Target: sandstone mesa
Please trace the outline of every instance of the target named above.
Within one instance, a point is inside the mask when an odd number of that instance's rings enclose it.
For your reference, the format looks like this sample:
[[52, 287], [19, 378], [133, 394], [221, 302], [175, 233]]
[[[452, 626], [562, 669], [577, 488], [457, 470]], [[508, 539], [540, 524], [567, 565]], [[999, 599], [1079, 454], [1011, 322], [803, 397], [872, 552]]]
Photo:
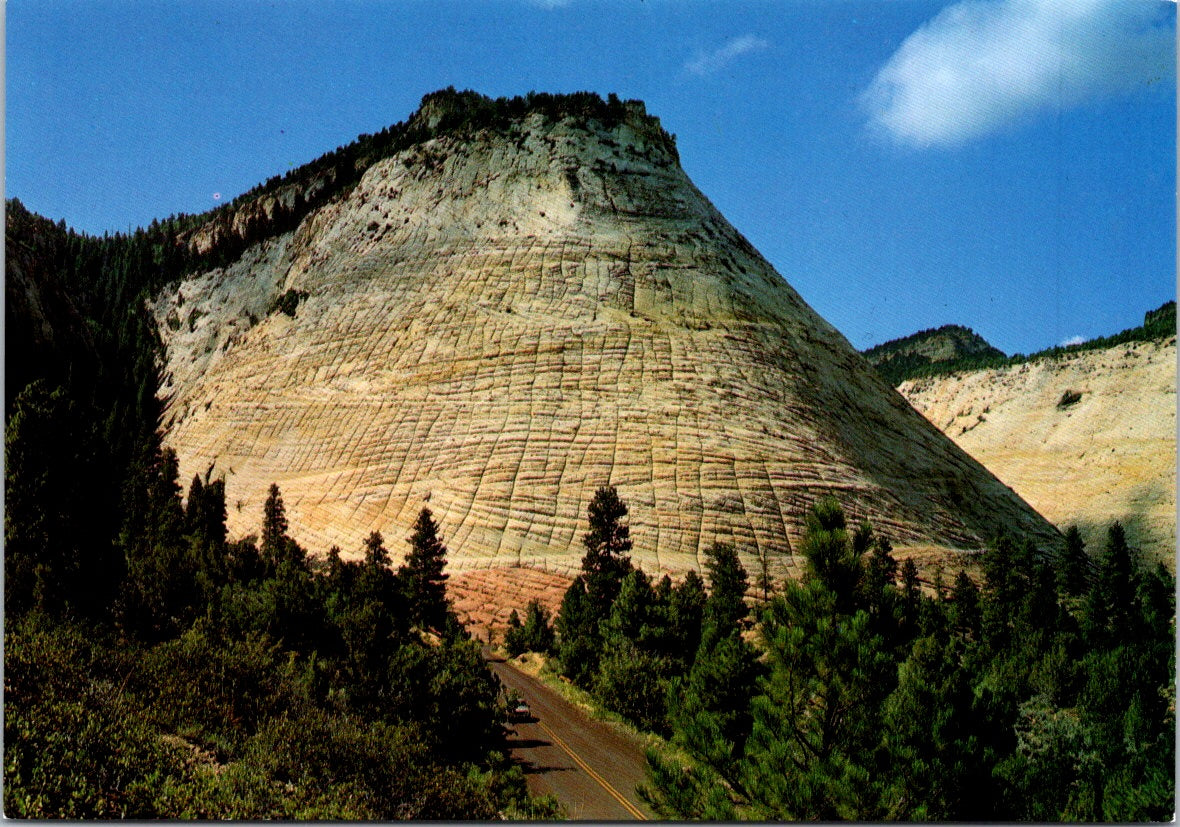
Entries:
[[[1043, 518], [907, 404], [698, 191], [680, 167], [672, 139], [639, 103], [616, 124], [529, 112], [508, 126], [436, 136], [371, 164], [356, 187], [310, 213], [295, 230], [253, 245], [236, 262], [169, 286], [151, 304], [167, 349], [165, 443], [179, 454], [182, 481], [206, 472], [225, 477], [231, 534], [255, 532], [270, 482], [281, 486], [294, 539], [320, 555], [334, 544], [354, 556], [368, 532], [381, 530], [396, 558], [418, 510], [429, 505], [441, 525], [454, 569], [527, 565], [567, 574], [578, 566], [586, 505], [598, 486], [614, 484], [629, 507], [634, 560], [648, 571], [696, 569], [713, 541], [732, 541], [745, 557], [761, 552], [789, 570], [808, 506], [825, 494], [836, 495], [854, 521], [866, 517], [898, 546], [976, 550], [1006, 524], [1053, 543], [1058, 534]], [[305, 291], [294, 316], [268, 311], [285, 291]], [[437, 122], [448, 102], [428, 97], [414, 119]]]

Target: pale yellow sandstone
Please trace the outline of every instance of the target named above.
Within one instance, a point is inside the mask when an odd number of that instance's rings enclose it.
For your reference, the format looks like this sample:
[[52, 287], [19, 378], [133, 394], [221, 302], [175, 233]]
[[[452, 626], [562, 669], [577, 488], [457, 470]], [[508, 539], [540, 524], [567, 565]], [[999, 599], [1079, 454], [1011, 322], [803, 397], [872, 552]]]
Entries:
[[[978, 549], [1005, 523], [1052, 541], [1057, 535], [1041, 517], [930, 424], [879, 378], [838, 332], [816, 314], [687, 179], [654, 121], [636, 113], [614, 129], [530, 116], [509, 133], [437, 138], [374, 164], [351, 194], [310, 214], [297, 231], [254, 248], [235, 266], [196, 277], [162, 293], [152, 304], [168, 349], [166, 443], [178, 451], [184, 481], [209, 469], [226, 479], [231, 533], [257, 532], [268, 485], [280, 485], [294, 537], [316, 554], [335, 544], [353, 556], [370, 530], [382, 531], [396, 560], [418, 510], [429, 505], [441, 525], [454, 570], [525, 565], [567, 574], [579, 566], [586, 507], [597, 487], [612, 483], [628, 505], [635, 561], [651, 571], [698, 568], [710, 543], [733, 541], [753, 572], [756, 551], [771, 556], [778, 575], [791, 572], [806, 510], [822, 494], [836, 494], [854, 520], [868, 518], [897, 544]], [[264, 314], [270, 300], [288, 288], [308, 291], [295, 317]]]
[[[1092, 552], [1102, 549], [1107, 528], [1116, 520], [1123, 522], [1130, 541], [1150, 560], [1159, 559], [1174, 567], [1176, 543], [1176, 339], [1166, 341], [1130, 343], [1017, 366], [906, 381], [899, 388], [915, 407], [1061, 529], [1077, 525]], [[1060, 405], [1067, 391], [1081, 396], [1074, 404]]]

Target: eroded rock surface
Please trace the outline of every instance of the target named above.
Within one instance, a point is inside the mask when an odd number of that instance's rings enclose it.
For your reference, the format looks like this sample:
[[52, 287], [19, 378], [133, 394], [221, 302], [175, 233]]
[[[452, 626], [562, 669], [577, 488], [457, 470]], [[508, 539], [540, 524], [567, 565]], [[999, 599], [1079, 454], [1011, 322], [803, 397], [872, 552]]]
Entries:
[[1101, 551], [1109, 523], [1119, 519], [1127, 529], [1128, 539], [1150, 558], [1174, 564], [1176, 497], [1176, 339], [1164, 342], [1137, 342], [1010, 367], [911, 380], [898, 388], [920, 411], [1061, 529], [1077, 524], [1091, 551]]
[[[788, 569], [807, 507], [822, 494], [836, 494], [854, 519], [867, 517], [896, 543], [976, 549], [1005, 523], [1052, 539], [1052, 528], [881, 381], [841, 335], [815, 313], [687, 179], [659, 122], [635, 110], [615, 126], [530, 114], [508, 129], [431, 140], [373, 164], [352, 193], [312, 213], [294, 233], [253, 247], [237, 265], [192, 279], [161, 295], [153, 306], [168, 348], [166, 442], [179, 453], [183, 481], [209, 468], [226, 479], [231, 533], [256, 532], [269, 483], [281, 486], [293, 536], [316, 554], [335, 544], [355, 555], [368, 532], [380, 529], [396, 558], [419, 508], [429, 506], [441, 524], [454, 569], [525, 565], [566, 573], [579, 565], [586, 507], [597, 487], [613, 483], [630, 507], [635, 561], [652, 571], [697, 568], [711, 542], [733, 541], [746, 556], [762, 550]], [[307, 291], [294, 317], [264, 309], [286, 290]]]

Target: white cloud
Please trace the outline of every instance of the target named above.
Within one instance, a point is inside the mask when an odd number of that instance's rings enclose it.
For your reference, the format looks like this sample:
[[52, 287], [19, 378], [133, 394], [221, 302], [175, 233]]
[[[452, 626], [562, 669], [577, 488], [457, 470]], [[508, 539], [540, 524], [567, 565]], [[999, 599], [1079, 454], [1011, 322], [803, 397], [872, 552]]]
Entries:
[[745, 54], [767, 48], [770, 44], [765, 39], [752, 35], [744, 35], [730, 40], [719, 48], [711, 52], [701, 52], [693, 59], [685, 63], [685, 69], [693, 74], [704, 76], [718, 71], [737, 58]]
[[1078, 334], [1065, 340], [1060, 343], [1060, 347], [1068, 347], [1081, 344], [1087, 340]]
[[1173, 76], [1175, 61], [1175, 4], [1153, 0], [963, 0], [947, 8], [908, 37], [878, 73], [861, 98], [872, 124], [899, 142], [916, 146], [953, 146], [975, 139], [1043, 110], [1067, 109], [1090, 99], [1126, 91]]

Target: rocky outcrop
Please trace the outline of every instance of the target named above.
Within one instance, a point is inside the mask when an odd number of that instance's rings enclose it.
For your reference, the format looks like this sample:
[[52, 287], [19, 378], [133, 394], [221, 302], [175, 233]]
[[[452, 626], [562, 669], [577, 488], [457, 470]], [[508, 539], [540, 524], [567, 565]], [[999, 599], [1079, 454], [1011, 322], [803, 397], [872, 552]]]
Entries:
[[[695, 569], [713, 541], [733, 541], [745, 555], [761, 551], [788, 567], [806, 509], [820, 495], [835, 494], [855, 519], [868, 518], [896, 543], [962, 549], [978, 548], [1003, 524], [1052, 540], [1058, 535], [1040, 516], [912, 409], [829, 324], [819, 317], [698, 191], [680, 168], [670, 136], [634, 102], [609, 119], [526, 108], [509, 118], [467, 120], [462, 134], [445, 131], [370, 164], [356, 187], [308, 215], [295, 231], [253, 246], [236, 264], [188, 279], [158, 296], [152, 307], [167, 346], [167, 444], [178, 450], [184, 479], [209, 468], [226, 479], [231, 532], [255, 531], [270, 482], [281, 486], [294, 537], [319, 554], [333, 544], [356, 554], [366, 533], [381, 530], [395, 554], [419, 509], [427, 504], [441, 523], [455, 569], [527, 564], [567, 572], [578, 565], [586, 505], [597, 487], [613, 483], [630, 507], [635, 560], [648, 569]], [[293, 316], [270, 309], [287, 290], [300, 297]], [[455, 116], [424, 111], [418, 118]]]
[[1172, 335], [1162, 340], [1121, 344], [1110, 348], [1069, 353], [1003, 368], [916, 379], [903, 383], [899, 389], [921, 413], [1058, 526], [1078, 525], [1092, 552], [1101, 550], [1109, 523], [1121, 520], [1131, 542], [1149, 558], [1175, 564], [1176, 340]]

